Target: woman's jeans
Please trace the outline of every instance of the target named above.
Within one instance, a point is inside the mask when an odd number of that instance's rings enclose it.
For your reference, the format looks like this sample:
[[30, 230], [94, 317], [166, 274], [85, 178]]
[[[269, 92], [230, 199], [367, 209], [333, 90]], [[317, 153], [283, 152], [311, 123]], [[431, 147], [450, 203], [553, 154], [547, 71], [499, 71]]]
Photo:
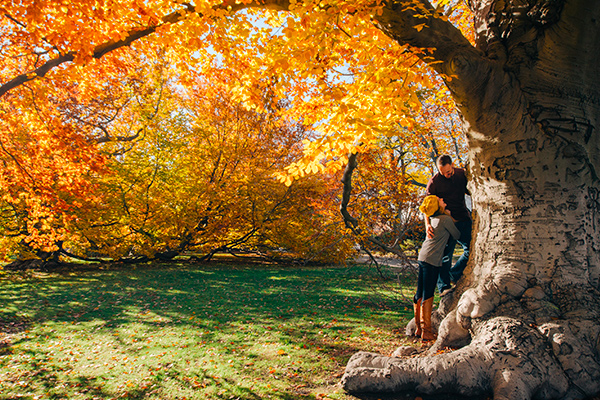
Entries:
[[428, 299], [434, 296], [435, 288], [439, 273], [440, 267], [436, 267], [428, 263], [422, 261], [418, 261], [419, 269], [417, 285], [417, 290], [414, 299], [415, 304], [421, 297], [424, 300]]

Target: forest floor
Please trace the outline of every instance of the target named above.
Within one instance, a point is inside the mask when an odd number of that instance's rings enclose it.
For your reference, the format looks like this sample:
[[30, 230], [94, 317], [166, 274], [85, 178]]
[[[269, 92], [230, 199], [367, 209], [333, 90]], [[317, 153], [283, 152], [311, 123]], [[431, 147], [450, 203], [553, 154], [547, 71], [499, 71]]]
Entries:
[[404, 327], [412, 317], [412, 307], [405, 294], [413, 291], [414, 276], [400, 277], [405, 280], [382, 285], [374, 268], [362, 264], [323, 268], [228, 265], [150, 264], [143, 267], [119, 266], [57, 270], [50, 272], [18, 271], [0, 271], [0, 399], [332, 399], [348, 400], [357, 398], [344, 393], [339, 384], [347, 361], [354, 352], [367, 350], [389, 355], [399, 346], [421, 344], [404, 335]]

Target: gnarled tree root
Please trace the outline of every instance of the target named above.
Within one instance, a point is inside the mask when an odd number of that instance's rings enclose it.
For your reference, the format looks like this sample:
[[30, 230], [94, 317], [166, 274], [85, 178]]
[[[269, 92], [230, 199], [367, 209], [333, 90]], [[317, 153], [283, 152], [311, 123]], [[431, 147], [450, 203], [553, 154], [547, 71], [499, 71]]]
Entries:
[[[536, 329], [511, 318], [499, 317], [482, 322], [472, 329], [473, 337], [469, 345], [455, 351], [412, 358], [398, 358], [363, 352], [354, 355], [349, 362], [342, 380], [342, 387], [351, 394], [415, 392], [422, 394], [433, 394], [450, 393], [468, 396], [477, 396], [493, 393], [495, 400], [534, 399], [568, 399], [583, 398], [600, 392], [600, 360], [598, 356], [598, 328], [594, 321], [582, 322], [575, 329], [582, 335], [576, 338], [572, 333], [573, 324], [567, 321], [556, 321]], [[569, 345], [564, 340], [577, 342]], [[584, 356], [595, 353], [595, 357]]]

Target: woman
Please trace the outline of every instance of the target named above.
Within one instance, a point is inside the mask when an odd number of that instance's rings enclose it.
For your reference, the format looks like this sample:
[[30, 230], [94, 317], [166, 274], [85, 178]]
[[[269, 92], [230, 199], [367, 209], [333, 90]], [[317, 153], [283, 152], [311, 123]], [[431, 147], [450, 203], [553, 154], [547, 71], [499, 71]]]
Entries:
[[443, 199], [433, 195], [425, 197], [419, 209], [426, 217], [430, 217], [430, 222], [434, 232], [433, 237], [427, 238], [423, 243], [418, 255], [419, 272], [416, 293], [414, 297], [414, 309], [416, 328], [415, 336], [420, 336], [423, 340], [435, 340], [431, 325], [431, 316], [433, 304], [433, 297], [445, 247], [450, 236], [458, 240], [460, 233], [454, 223], [449, 211], [445, 209], [446, 205]]

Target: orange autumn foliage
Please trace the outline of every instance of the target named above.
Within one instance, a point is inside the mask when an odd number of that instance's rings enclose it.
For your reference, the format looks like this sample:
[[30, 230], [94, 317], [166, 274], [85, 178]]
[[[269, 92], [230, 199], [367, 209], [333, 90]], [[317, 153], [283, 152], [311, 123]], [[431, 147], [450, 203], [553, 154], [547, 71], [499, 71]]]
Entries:
[[[207, 252], [234, 242], [249, 232], [263, 239], [252, 246], [276, 249], [284, 241], [288, 247], [304, 247], [323, 226], [336, 226], [334, 185], [308, 176], [320, 171], [332, 176], [344, 166], [346, 154], [354, 150], [373, 152], [384, 137], [405, 136], [417, 152], [433, 127], [426, 111], [432, 107], [443, 114], [452, 114], [453, 106], [446, 91], [440, 89], [440, 78], [429, 71], [415, 55], [429, 50], [401, 47], [372, 25], [371, 17], [379, 12], [379, 6], [370, 2], [289, 3], [284, 13], [276, 3], [199, 2], [193, 5], [157, 0], [142, 3], [131, 1], [70, 2], [26, 1], [1, 5], [0, 35], [3, 39], [0, 94], [2, 169], [0, 186], [3, 190], [2, 224], [6, 253], [29, 251], [32, 257], [61, 248], [70, 253], [96, 251], [120, 258], [129, 254], [151, 256], [188, 247]], [[268, 114], [273, 103], [286, 102], [276, 113], [276, 119], [309, 127], [314, 134], [300, 138], [288, 132], [281, 138], [250, 137], [235, 143], [208, 129], [205, 137], [183, 125], [211, 123], [192, 119], [193, 114], [207, 116], [213, 110], [194, 97], [200, 78], [218, 85], [220, 93], [227, 93], [227, 104], [243, 104], [244, 119]], [[223, 189], [254, 187], [254, 193], [268, 186], [275, 198], [261, 198], [263, 219], [289, 191], [300, 190], [319, 199], [296, 205], [305, 225], [284, 224], [260, 228], [249, 212], [234, 207], [235, 197]], [[210, 173], [234, 174], [216, 162], [225, 148], [239, 157], [228, 161], [239, 166], [229, 184], [218, 187]], [[216, 188], [201, 191], [193, 212], [178, 204], [190, 205], [194, 183], [184, 179], [191, 174]], [[205, 216], [222, 221], [205, 229], [206, 240], [188, 238]], [[169, 60], [171, 88], [161, 88], [160, 64]], [[268, 166], [243, 165], [258, 154], [273, 157]], [[185, 166], [178, 176], [161, 173], [170, 162]], [[466, 27], [465, 13], [458, 11], [447, 14]], [[334, 228], [325, 242], [337, 243], [341, 236]], [[282, 154], [280, 146], [295, 138], [292, 151]], [[281, 187], [271, 180], [273, 173], [290, 188]], [[192, 111], [177, 120], [174, 114], [188, 108]], [[227, 230], [235, 222], [245, 228]], [[439, 150], [452, 148], [450, 139]], [[174, 199], [164, 198], [167, 192], [174, 192]], [[264, 101], [266, 87], [272, 99]], [[200, 157], [205, 165], [192, 165]], [[339, 247], [344, 255], [348, 245]]]
[[[88, 186], [76, 186], [72, 179], [70, 198], [62, 187], [51, 186], [52, 193], [65, 199], [66, 207], [60, 208], [57, 202], [48, 201], [44, 210], [58, 233], [50, 236], [45, 225], [20, 227], [21, 236], [28, 233], [33, 239], [24, 241], [20, 236], [11, 235], [10, 226], [5, 224], [5, 242], [10, 244], [11, 251], [41, 257], [51, 252], [87, 260], [114, 259], [141, 261], [156, 258], [169, 259], [185, 251], [209, 258], [217, 251], [259, 255], [266, 258], [282, 260], [292, 258], [309, 261], [343, 260], [352, 249], [350, 239], [345, 237], [340, 219], [336, 216], [337, 196], [335, 188], [314, 177], [287, 187], [277, 182], [272, 175], [301, 154], [301, 142], [312, 134], [301, 124], [283, 119], [278, 111], [285, 105], [270, 102], [271, 96], [265, 90], [263, 113], [248, 109], [233, 101], [219, 85], [197, 74], [194, 90], [185, 90], [172, 78], [177, 74], [163, 55], [160, 61], [144, 67], [145, 82], [136, 78], [139, 70], [115, 89], [100, 93], [90, 102], [84, 103], [75, 98], [66, 99], [56, 108], [62, 112], [62, 118], [77, 127], [86, 127], [88, 143], [103, 167], [92, 173], [81, 173], [76, 177]], [[32, 218], [33, 210], [24, 208], [20, 214], [10, 216], [26, 221]], [[13, 189], [27, 193], [28, 189], [11, 185]], [[42, 170], [40, 174], [52, 174], [52, 170]], [[6, 209], [14, 206], [7, 200]]]

